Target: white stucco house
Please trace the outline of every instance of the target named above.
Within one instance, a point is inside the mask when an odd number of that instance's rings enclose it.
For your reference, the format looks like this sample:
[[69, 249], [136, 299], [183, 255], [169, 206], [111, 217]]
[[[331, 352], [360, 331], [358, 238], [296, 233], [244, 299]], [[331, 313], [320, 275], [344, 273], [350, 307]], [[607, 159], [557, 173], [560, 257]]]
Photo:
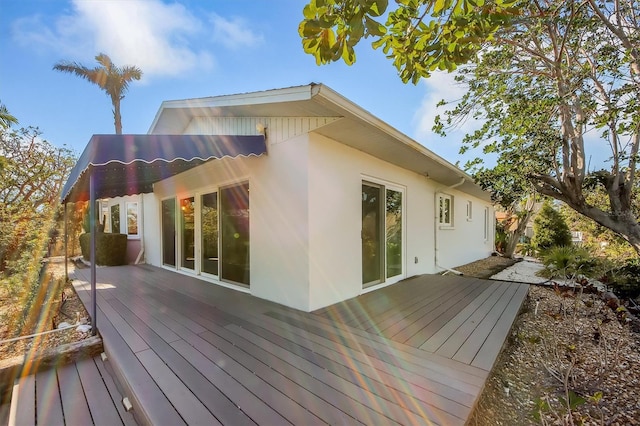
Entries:
[[311, 311], [420, 274], [437, 273], [490, 255], [494, 247], [494, 213], [489, 194], [476, 185], [470, 176], [323, 84], [310, 85], [250, 93], [163, 102], [147, 135], [94, 135], [63, 191], [63, 202], [90, 199], [91, 187], [101, 202], [100, 217], [106, 218], [106, 230], [129, 234], [130, 262], [143, 262], [201, 278], [204, 285], [222, 285], [301, 310]]

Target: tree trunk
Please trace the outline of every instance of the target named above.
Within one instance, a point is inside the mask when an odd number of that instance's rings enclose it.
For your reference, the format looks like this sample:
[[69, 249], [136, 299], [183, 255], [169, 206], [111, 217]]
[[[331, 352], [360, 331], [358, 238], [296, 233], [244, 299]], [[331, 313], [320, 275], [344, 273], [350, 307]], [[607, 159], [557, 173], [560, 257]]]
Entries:
[[113, 98], [113, 103], [114, 111], [113, 109], [114, 116], [114, 120], [115, 130], [116, 134], [122, 134], [121, 112], [120, 111], [120, 99]]

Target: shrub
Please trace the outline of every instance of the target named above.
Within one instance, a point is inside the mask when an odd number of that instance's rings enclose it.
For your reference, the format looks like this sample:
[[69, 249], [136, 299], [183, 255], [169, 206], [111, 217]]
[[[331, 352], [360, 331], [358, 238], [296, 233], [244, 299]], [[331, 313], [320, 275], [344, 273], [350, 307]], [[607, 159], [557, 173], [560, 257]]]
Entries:
[[627, 261], [623, 266], [610, 270], [602, 279], [608, 286], [612, 287], [617, 296], [624, 298], [637, 298], [640, 294], [640, 260], [636, 258]]
[[[127, 234], [103, 233], [96, 233], [96, 265], [114, 266], [126, 264]], [[91, 234], [85, 233], [79, 237], [82, 254], [85, 260], [91, 261], [90, 254], [90, 242]]]
[[592, 257], [588, 251], [582, 248], [573, 246], [555, 246], [545, 251], [542, 256], [542, 262], [544, 266], [543, 275], [550, 278], [558, 277], [567, 278], [576, 277], [579, 275], [584, 275], [589, 276], [598, 268], [598, 261]]
[[534, 234], [531, 242], [535, 249], [541, 253], [555, 246], [570, 246], [572, 242], [570, 231], [561, 213], [554, 208], [549, 201], [545, 201], [540, 211], [536, 216], [534, 220]]

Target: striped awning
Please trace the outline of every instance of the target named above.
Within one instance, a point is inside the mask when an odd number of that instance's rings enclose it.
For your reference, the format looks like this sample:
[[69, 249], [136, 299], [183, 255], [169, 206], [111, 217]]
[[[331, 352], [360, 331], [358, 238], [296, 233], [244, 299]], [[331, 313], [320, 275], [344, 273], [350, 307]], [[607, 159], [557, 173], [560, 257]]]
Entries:
[[79, 158], [62, 190], [61, 198], [63, 203], [89, 200], [89, 175], [93, 175], [96, 198], [107, 198], [153, 192], [153, 183], [183, 172], [213, 159], [255, 156], [259, 156], [266, 153], [266, 144], [264, 135], [116, 135], [94, 135]]

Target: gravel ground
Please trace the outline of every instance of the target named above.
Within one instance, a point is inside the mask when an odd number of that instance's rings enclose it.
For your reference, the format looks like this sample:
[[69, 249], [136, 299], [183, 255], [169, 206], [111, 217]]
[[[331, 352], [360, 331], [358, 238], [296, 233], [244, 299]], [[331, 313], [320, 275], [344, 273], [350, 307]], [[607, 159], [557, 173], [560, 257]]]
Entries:
[[[598, 294], [588, 294], [575, 290], [532, 285], [528, 296], [470, 421], [470, 425], [569, 425], [640, 425], [640, 336], [632, 331], [626, 321], [619, 319], [625, 316], [611, 309]], [[493, 258], [456, 268], [471, 276], [483, 276], [490, 270], [501, 279], [519, 277], [521, 282], [546, 281], [535, 276], [536, 265], [519, 262], [498, 275], [494, 272], [497, 261]], [[524, 279], [526, 270], [532, 271], [529, 280]]]

